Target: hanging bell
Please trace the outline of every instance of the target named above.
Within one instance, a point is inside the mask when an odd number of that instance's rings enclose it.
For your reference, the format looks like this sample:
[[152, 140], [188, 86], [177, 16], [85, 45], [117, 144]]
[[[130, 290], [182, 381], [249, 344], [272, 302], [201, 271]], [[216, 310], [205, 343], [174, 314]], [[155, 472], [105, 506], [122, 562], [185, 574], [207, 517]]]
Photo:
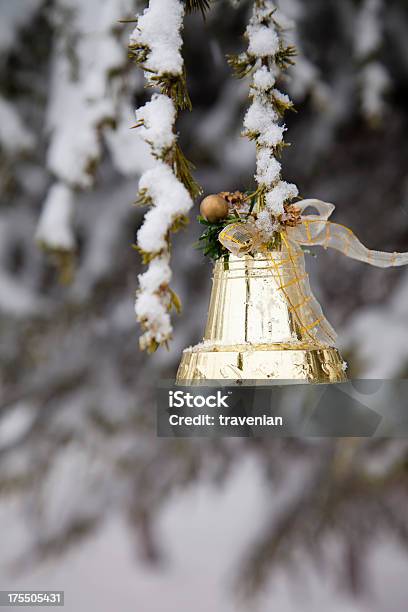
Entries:
[[203, 342], [184, 351], [177, 375], [177, 382], [186, 384], [209, 380], [225, 380], [238, 382], [257, 381], [297, 381], [307, 383], [333, 383], [346, 381], [344, 361], [334, 346], [335, 333], [323, 315], [321, 308], [311, 291], [305, 268], [304, 254], [300, 248], [292, 252], [281, 250], [260, 252], [251, 255], [245, 254], [245, 245], [250, 236], [241, 236], [241, 250], [237, 244], [237, 255], [231, 254], [226, 267], [222, 258], [215, 263], [208, 317]]

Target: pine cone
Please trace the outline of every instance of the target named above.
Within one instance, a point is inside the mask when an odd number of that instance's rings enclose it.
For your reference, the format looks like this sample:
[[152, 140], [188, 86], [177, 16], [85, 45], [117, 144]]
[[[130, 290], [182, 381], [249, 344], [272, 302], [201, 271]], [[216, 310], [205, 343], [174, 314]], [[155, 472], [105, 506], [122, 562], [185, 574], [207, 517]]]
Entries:
[[225, 199], [229, 204], [231, 206], [237, 206], [239, 207], [243, 202], [245, 198], [245, 197], [243, 193], [239, 191], [232, 192], [228, 192], [224, 191], [226, 192], [220, 192], [218, 195]]
[[284, 211], [285, 211], [281, 217], [281, 223], [286, 226], [291, 227], [295, 227], [301, 223], [301, 211], [296, 205], [290, 204], [286, 204], [288, 205], [284, 205]]

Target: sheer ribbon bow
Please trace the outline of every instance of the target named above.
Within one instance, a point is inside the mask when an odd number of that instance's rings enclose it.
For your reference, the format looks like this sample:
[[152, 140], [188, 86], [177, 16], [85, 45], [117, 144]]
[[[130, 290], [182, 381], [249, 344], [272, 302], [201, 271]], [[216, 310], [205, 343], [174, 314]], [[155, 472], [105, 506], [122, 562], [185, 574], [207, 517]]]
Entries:
[[[334, 205], [315, 199], [307, 199], [295, 204], [302, 212], [301, 223], [295, 227], [287, 227], [286, 232], [289, 240], [303, 246], [321, 245], [325, 248], [332, 248], [351, 258], [383, 268], [408, 264], [408, 253], [389, 253], [369, 249], [363, 245], [350, 229], [342, 225], [328, 221], [335, 208]], [[306, 208], [313, 208], [317, 210], [318, 214], [303, 215]]]
[[[301, 222], [294, 227], [284, 227], [280, 233], [284, 245], [289, 241], [294, 246], [321, 246], [336, 249], [348, 257], [383, 268], [408, 264], [408, 253], [389, 253], [369, 249], [363, 245], [350, 229], [340, 224], [334, 223], [328, 220], [335, 209], [335, 205], [315, 199], [306, 199], [296, 203], [296, 207], [301, 210]], [[267, 248], [255, 226], [251, 224], [234, 223], [226, 227], [219, 235], [220, 242], [233, 254], [240, 255], [258, 250], [263, 250]], [[307, 208], [314, 208], [318, 214], [303, 214]]]
[[[358, 239], [349, 228], [339, 224], [333, 223], [328, 220], [335, 209], [334, 205], [314, 199], [307, 199], [295, 204], [301, 213], [300, 222], [295, 226], [283, 226], [280, 231], [281, 257], [278, 262], [272, 257], [267, 258], [269, 269], [277, 280], [276, 290], [282, 294], [289, 305], [292, 316], [296, 318], [299, 330], [303, 336], [320, 345], [329, 345], [335, 341], [336, 333], [324, 315], [320, 305], [312, 293], [304, 262], [302, 246], [319, 246], [336, 249], [348, 257], [383, 268], [408, 264], [408, 253], [388, 253], [368, 249]], [[219, 235], [220, 242], [234, 255], [241, 256], [249, 253], [268, 252], [268, 246], [255, 224], [250, 221], [233, 223], [225, 227]], [[303, 214], [307, 208], [314, 208], [318, 214]]]

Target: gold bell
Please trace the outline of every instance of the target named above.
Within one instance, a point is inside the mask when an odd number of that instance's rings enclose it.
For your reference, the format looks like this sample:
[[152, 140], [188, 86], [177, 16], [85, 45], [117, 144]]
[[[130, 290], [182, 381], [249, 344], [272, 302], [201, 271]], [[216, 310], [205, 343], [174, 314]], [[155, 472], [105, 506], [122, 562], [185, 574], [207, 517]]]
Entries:
[[326, 320], [316, 299], [311, 292], [306, 271], [303, 251], [299, 248], [294, 254], [279, 250], [240, 256], [230, 255], [227, 267], [221, 259], [215, 263], [208, 318], [203, 342], [184, 351], [177, 375], [177, 382], [186, 384], [209, 380], [226, 380], [240, 383], [248, 381], [298, 381], [306, 383], [338, 383], [346, 380], [345, 365], [337, 349], [332, 346], [336, 334]]

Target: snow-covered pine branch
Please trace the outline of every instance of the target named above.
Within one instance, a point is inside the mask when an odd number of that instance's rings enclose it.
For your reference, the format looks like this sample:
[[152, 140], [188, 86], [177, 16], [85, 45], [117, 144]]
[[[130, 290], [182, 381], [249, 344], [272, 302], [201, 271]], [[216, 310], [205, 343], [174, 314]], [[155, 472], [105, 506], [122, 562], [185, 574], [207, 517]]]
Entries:
[[57, 0], [53, 14], [57, 36], [55, 37], [51, 69], [50, 97], [47, 112], [47, 130], [51, 136], [47, 156], [47, 166], [55, 181], [46, 198], [36, 232], [36, 239], [45, 249], [64, 257], [75, 248], [75, 238], [73, 229], [75, 192], [93, 187], [95, 172], [102, 154], [102, 134], [116, 122], [118, 113], [118, 77], [126, 65], [127, 59], [117, 32], [117, 21], [131, 10], [132, 0], [113, 0], [102, 7], [99, 0]]
[[248, 43], [247, 51], [229, 60], [240, 78], [252, 73], [252, 81], [250, 93], [252, 101], [244, 120], [244, 135], [256, 142], [257, 167], [255, 178], [258, 185], [257, 193], [258, 199], [258, 226], [266, 238], [272, 237], [273, 232], [279, 227], [279, 222], [285, 215], [285, 205], [289, 204], [298, 194], [297, 186], [281, 180], [281, 166], [278, 160], [278, 156], [284, 145], [284, 137], [285, 127], [282, 121], [284, 115], [293, 105], [289, 97], [278, 90], [276, 84], [281, 72], [294, 62], [295, 48], [284, 43], [284, 27], [278, 20], [275, 4], [268, 0], [256, 0], [251, 18], [246, 31]]
[[179, 0], [150, 0], [149, 5], [137, 19], [137, 24], [131, 36], [129, 48], [131, 56], [144, 69], [147, 86], [158, 88], [161, 93], [155, 93], [147, 103], [136, 111], [136, 126], [142, 139], [149, 145], [155, 164], [141, 176], [139, 186], [140, 202], [150, 207], [137, 234], [137, 247], [148, 266], [147, 271], [140, 275], [135, 307], [137, 318], [144, 332], [140, 339], [140, 348], [153, 351], [170, 340], [172, 333], [172, 327], [169, 313], [172, 307], [180, 308], [179, 301], [169, 285], [171, 279], [170, 258], [170, 233], [179, 229], [187, 222], [187, 215], [193, 204], [193, 198], [198, 191], [190, 173], [190, 165], [184, 157], [177, 142], [177, 136], [175, 128], [178, 110], [191, 107], [186, 87], [184, 63], [181, 52], [183, 20], [186, 6]]

